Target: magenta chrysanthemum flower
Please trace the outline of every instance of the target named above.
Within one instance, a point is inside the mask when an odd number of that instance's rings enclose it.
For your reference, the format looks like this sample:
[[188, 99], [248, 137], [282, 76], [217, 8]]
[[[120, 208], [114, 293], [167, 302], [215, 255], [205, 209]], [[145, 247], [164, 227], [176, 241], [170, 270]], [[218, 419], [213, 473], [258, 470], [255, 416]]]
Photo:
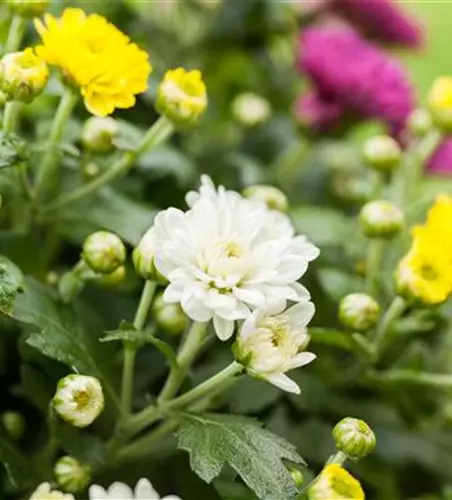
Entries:
[[423, 41], [422, 32], [422, 28], [419, 23], [396, 5], [395, 2], [388, 0], [330, 0], [330, 8], [336, 13], [352, 23], [366, 35], [382, 42], [416, 48], [421, 46]]
[[340, 105], [334, 102], [323, 99], [321, 95], [315, 91], [313, 91], [304, 95], [297, 100], [295, 107], [295, 113], [298, 120], [301, 124], [308, 125], [311, 129], [320, 130], [329, 129], [338, 123], [343, 114], [343, 110]]
[[441, 144], [432, 156], [429, 161], [427, 165], [427, 172], [434, 174], [441, 174], [452, 175], [452, 139], [445, 139]]
[[300, 46], [299, 69], [311, 80], [322, 99], [331, 103], [335, 103], [345, 110], [360, 117], [380, 119], [387, 124], [391, 133], [398, 135], [403, 129], [406, 120], [413, 108], [413, 91], [407, 75], [401, 64], [387, 55], [377, 47], [363, 39], [352, 28], [323, 26], [309, 28], [300, 36]]

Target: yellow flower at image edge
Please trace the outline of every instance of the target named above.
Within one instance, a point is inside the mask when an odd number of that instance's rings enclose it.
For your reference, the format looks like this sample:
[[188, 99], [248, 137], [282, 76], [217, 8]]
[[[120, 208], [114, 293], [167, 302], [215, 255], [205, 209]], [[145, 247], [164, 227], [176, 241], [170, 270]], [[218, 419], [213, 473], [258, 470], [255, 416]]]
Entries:
[[136, 101], [135, 95], [146, 91], [148, 87], [148, 79], [152, 69], [148, 59], [148, 54], [135, 44], [131, 43], [129, 38], [103, 17], [97, 14], [86, 15], [83, 10], [76, 8], [66, 8], [59, 19], [48, 14], [44, 15], [44, 22], [35, 19], [35, 25], [43, 44], [36, 47], [37, 54], [50, 64], [60, 68], [67, 82], [72, 85], [79, 87], [87, 109], [96, 116], [107, 116], [117, 108], [132, 108]]
[[365, 500], [364, 492], [358, 480], [353, 477], [350, 473], [339, 465], [335, 464], [331, 464], [326, 466], [309, 489], [309, 500]]

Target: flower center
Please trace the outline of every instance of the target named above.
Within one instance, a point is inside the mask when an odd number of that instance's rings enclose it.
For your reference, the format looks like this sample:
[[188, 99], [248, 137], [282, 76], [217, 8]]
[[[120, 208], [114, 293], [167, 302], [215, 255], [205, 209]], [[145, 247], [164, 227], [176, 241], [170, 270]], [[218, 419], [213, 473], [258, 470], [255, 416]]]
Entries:
[[282, 346], [286, 342], [289, 337], [290, 333], [290, 328], [288, 322], [288, 318], [282, 315], [276, 317], [266, 317], [260, 322], [259, 327], [264, 328], [271, 331], [272, 335], [271, 341], [274, 347], [278, 347]]
[[90, 404], [91, 396], [89, 392], [84, 390], [80, 390], [75, 393], [73, 397], [75, 402], [77, 406], [77, 410], [79, 411], [83, 411], [85, 409], [90, 406]]
[[427, 264], [424, 264], [420, 269], [420, 273], [423, 278], [428, 281], [433, 281], [437, 279], [438, 278], [438, 274], [435, 269], [431, 266]]

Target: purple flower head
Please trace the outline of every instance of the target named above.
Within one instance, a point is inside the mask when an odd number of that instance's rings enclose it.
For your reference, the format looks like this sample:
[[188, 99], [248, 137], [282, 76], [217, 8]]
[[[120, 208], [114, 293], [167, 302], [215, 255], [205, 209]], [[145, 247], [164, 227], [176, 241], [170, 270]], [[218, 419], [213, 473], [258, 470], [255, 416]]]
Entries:
[[352, 28], [324, 26], [308, 28], [300, 37], [299, 69], [312, 81], [318, 93], [324, 101], [335, 103], [345, 110], [360, 117], [380, 119], [387, 124], [391, 133], [398, 135], [403, 129], [407, 118], [413, 108], [413, 91], [404, 68], [398, 62], [387, 55], [377, 47], [361, 38]]
[[440, 145], [430, 159], [427, 165], [427, 172], [434, 174], [441, 174], [452, 175], [452, 139], [445, 139]]
[[413, 48], [417, 48], [421, 46], [423, 42], [421, 25], [413, 18], [396, 6], [394, 2], [390, 0], [330, 0], [330, 8], [336, 13], [346, 19], [362, 31], [365, 35], [384, 43], [401, 45]]
[[295, 107], [295, 114], [300, 123], [307, 125], [312, 129], [319, 130], [329, 129], [335, 125], [343, 115], [343, 110], [340, 105], [334, 102], [323, 99], [321, 95], [314, 91], [312, 91], [304, 95], [297, 100]]

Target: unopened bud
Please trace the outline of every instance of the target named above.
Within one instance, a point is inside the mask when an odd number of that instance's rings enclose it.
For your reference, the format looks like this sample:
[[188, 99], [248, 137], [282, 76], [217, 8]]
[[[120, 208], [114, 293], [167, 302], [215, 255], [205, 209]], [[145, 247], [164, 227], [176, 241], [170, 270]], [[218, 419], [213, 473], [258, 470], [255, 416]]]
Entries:
[[100, 231], [90, 235], [84, 242], [82, 256], [87, 265], [95, 272], [108, 274], [114, 271], [126, 261], [126, 250], [124, 244], [118, 236], [110, 232]]
[[111, 273], [98, 275], [94, 281], [101, 286], [106, 287], [115, 287], [120, 284], [123, 283], [126, 277], [126, 268], [123, 264], [116, 269], [116, 270]]
[[253, 93], [243, 93], [235, 98], [232, 104], [232, 112], [237, 121], [249, 126], [254, 126], [267, 120], [271, 114], [271, 108], [267, 100]]
[[147, 280], [156, 280], [158, 274], [154, 262], [155, 255], [154, 230], [152, 226], [144, 235], [133, 252], [133, 261], [137, 274]]
[[20, 413], [13, 411], [6, 411], [1, 415], [3, 425], [10, 436], [15, 440], [20, 439], [24, 432], [26, 426], [24, 417]]
[[29, 48], [24, 51], [7, 54], [0, 60], [0, 87], [2, 92], [6, 95], [7, 99], [29, 103], [43, 91], [47, 81], [49, 72], [45, 61], [35, 55], [33, 49]]
[[249, 187], [245, 189], [243, 193], [245, 197], [255, 200], [261, 201], [265, 203], [270, 209], [277, 210], [282, 212], [286, 212], [288, 208], [288, 201], [286, 196], [283, 192], [276, 188], [272, 186], [264, 185], [255, 185]]
[[407, 126], [413, 135], [420, 138], [424, 137], [432, 128], [432, 119], [428, 111], [423, 109], [418, 109], [411, 113], [408, 119]]
[[177, 125], [189, 125], [196, 122], [206, 109], [207, 105], [207, 94], [205, 85], [203, 81], [201, 72], [197, 70], [188, 71], [183, 68], [176, 69], [167, 71], [157, 90], [157, 96], [156, 107], [159, 113], [166, 116], [168, 119]]
[[364, 492], [359, 481], [353, 477], [350, 473], [338, 464], [330, 464], [325, 467], [308, 490], [308, 500], [365, 500]]
[[294, 482], [295, 486], [299, 489], [303, 485], [304, 481], [304, 476], [302, 472], [298, 469], [296, 468], [292, 468], [291, 470], [290, 468], [290, 473]]
[[83, 464], [75, 458], [70, 456], [62, 456], [56, 463], [54, 467], [54, 473], [59, 486], [64, 490], [71, 493], [78, 493], [84, 490], [90, 482], [91, 478], [91, 468]]
[[429, 109], [434, 123], [445, 132], [452, 132], [452, 77], [440, 77], [435, 80], [429, 92], [428, 99]]
[[401, 147], [391, 136], [381, 135], [368, 139], [364, 145], [363, 152], [363, 159], [369, 167], [382, 172], [391, 172], [399, 165], [401, 157]]
[[154, 302], [153, 306], [154, 318], [159, 327], [171, 335], [177, 335], [183, 332], [188, 323], [188, 319], [179, 304], [171, 303], [171, 304], [164, 302], [163, 295], [159, 295]]
[[58, 490], [52, 490], [50, 483], [46, 482], [40, 484], [37, 488], [32, 494], [29, 500], [75, 500], [75, 498], [72, 494], [66, 493], [66, 494]]
[[107, 153], [113, 149], [113, 142], [119, 132], [119, 128], [117, 123], [113, 118], [107, 117], [95, 117], [93, 116], [86, 121], [83, 127], [81, 139], [84, 147], [88, 150], [97, 153]]
[[405, 218], [401, 209], [395, 205], [385, 200], [377, 200], [368, 203], [363, 207], [360, 213], [360, 221], [365, 235], [369, 238], [391, 238], [400, 232], [404, 226]]
[[45, 11], [50, 4], [50, 0], [7, 0], [9, 7], [16, 13], [22, 16], [31, 18], [41, 16]]
[[353, 293], [344, 297], [339, 304], [339, 319], [343, 325], [353, 330], [360, 332], [365, 332], [372, 328], [377, 324], [380, 312], [379, 304], [370, 296], [362, 293]]
[[336, 424], [332, 433], [336, 444], [336, 448], [346, 454], [351, 459], [359, 459], [364, 457], [374, 450], [376, 443], [375, 435], [365, 421], [354, 418], [346, 417]]
[[83, 428], [89, 426], [100, 414], [104, 407], [104, 397], [101, 384], [95, 377], [73, 374], [65, 377], [58, 382], [57, 390], [52, 400], [53, 407], [62, 419], [76, 427]]

